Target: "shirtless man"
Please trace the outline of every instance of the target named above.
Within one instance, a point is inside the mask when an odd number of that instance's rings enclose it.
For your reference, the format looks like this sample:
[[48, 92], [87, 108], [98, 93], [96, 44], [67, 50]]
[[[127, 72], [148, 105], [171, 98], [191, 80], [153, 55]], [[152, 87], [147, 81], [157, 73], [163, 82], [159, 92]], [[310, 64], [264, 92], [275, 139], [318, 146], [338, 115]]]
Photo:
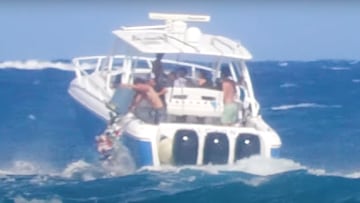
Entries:
[[132, 103], [130, 107], [129, 108], [130, 111], [133, 111], [143, 99], [145, 99], [150, 103], [152, 107], [152, 111], [150, 113], [152, 114], [153, 118], [152, 118], [154, 123], [157, 124], [165, 120], [165, 110], [164, 105], [161, 99], [158, 94], [150, 84], [146, 83], [146, 81], [142, 79], [138, 78], [136, 78], [133, 85], [128, 84], [124, 84], [121, 86], [133, 89], [136, 93], [136, 94]]
[[236, 123], [238, 119], [238, 114], [239, 108], [238, 110], [238, 105], [235, 101], [236, 91], [236, 85], [234, 81], [229, 78], [230, 74], [226, 72], [225, 72], [223, 73], [222, 74], [222, 82], [223, 100], [224, 106], [223, 113], [221, 119], [221, 123], [225, 125], [231, 125]]

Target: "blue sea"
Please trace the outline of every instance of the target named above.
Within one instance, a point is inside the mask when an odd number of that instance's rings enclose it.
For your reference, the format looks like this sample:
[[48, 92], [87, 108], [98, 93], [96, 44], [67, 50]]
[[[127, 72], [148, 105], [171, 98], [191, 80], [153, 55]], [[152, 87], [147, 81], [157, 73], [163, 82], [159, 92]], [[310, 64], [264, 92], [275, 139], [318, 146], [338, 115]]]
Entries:
[[0, 63], [0, 202], [55, 202], [239, 202], [281, 202], [285, 203], [324, 202], [360, 202], [360, 101], [360, 62], [351, 60], [283, 61], [257, 61], [248, 63], [256, 95], [260, 104], [263, 117], [280, 135], [283, 143], [279, 159], [267, 159], [256, 157], [240, 161], [232, 166], [168, 167], [135, 169], [128, 154], [124, 151], [124, 161], [114, 168], [105, 167], [100, 161], [96, 149], [94, 137], [104, 130], [106, 123], [85, 109], [70, 97], [67, 91], [70, 81], [75, 77], [68, 60], [48, 61], [4, 61]]

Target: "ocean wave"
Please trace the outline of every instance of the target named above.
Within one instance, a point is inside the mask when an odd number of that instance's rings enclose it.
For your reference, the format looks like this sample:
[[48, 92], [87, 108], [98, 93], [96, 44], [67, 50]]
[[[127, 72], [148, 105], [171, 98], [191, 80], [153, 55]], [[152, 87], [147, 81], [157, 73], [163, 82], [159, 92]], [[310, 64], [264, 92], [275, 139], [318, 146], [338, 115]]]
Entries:
[[272, 107], [270, 108], [275, 111], [283, 110], [287, 110], [297, 108], [340, 108], [343, 106], [339, 105], [327, 105], [312, 103], [301, 103], [297, 104], [293, 104], [283, 105]]
[[354, 60], [350, 62], [348, 63], [352, 65], [359, 63], [359, 60]]
[[352, 82], [355, 83], [360, 83], [360, 79], [352, 79]]
[[244, 159], [238, 161], [234, 164], [230, 165], [219, 165], [189, 166], [169, 166], [149, 167], [145, 167], [139, 170], [147, 170], [165, 172], [173, 172], [178, 173], [183, 170], [187, 169], [196, 170], [200, 170], [210, 174], [219, 174], [225, 172], [241, 172], [249, 174], [261, 176], [265, 176], [277, 174], [297, 170], [302, 170], [307, 168], [292, 160], [288, 159], [279, 159], [269, 158], [258, 156], [252, 156], [252, 157]]

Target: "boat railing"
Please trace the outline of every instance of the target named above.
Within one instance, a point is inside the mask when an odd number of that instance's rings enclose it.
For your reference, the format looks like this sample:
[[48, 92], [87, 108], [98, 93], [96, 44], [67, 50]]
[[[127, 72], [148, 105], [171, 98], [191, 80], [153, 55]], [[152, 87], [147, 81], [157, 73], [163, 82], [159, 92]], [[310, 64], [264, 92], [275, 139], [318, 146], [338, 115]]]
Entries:
[[99, 82], [99, 77], [103, 77], [100, 75], [93, 75], [91, 74], [98, 71], [104, 66], [105, 66], [108, 60], [108, 56], [86, 56], [84, 57], [78, 57], [73, 59], [72, 61], [75, 66], [75, 70], [74, 70], [79, 83], [86, 89], [91, 92], [94, 93], [94, 92], [90, 90], [94, 90], [98, 93], [97, 94], [101, 100], [105, 101], [109, 100], [109, 96], [108, 92], [107, 92], [103, 82]]

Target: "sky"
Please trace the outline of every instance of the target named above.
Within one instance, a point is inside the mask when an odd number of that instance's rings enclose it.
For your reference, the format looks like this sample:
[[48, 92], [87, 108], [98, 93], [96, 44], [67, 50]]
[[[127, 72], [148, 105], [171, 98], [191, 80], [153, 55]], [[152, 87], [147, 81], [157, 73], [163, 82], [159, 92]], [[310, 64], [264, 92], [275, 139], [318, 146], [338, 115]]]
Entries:
[[209, 23], [198, 24], [203, 32], [222, 35], [238, 40], [252, 53], [254, 60], [304, 60], [339, 59], [360, 60], [360, 54], [360, 11], [360, 1], [342, 0], [317, 1], [267, 0], [238, 1], [230, 0], [123, 0], [116, 1], [112, 0], [81, 0], [65, 1], [53, 0], [49, 1], [41, 0], [16, 0], [10, 1], [0, 0], [0, 61], [19, 60], [46, 60], [69, 59], [79, 56], [92, 55], [107, 55], [111, 53], [113, 38], [111, 31], [122, 26], [158, 25], [161, 21], [152, 21], [148, 19], [148, 12], [154, 12], [203, 14], [212, 16]]

